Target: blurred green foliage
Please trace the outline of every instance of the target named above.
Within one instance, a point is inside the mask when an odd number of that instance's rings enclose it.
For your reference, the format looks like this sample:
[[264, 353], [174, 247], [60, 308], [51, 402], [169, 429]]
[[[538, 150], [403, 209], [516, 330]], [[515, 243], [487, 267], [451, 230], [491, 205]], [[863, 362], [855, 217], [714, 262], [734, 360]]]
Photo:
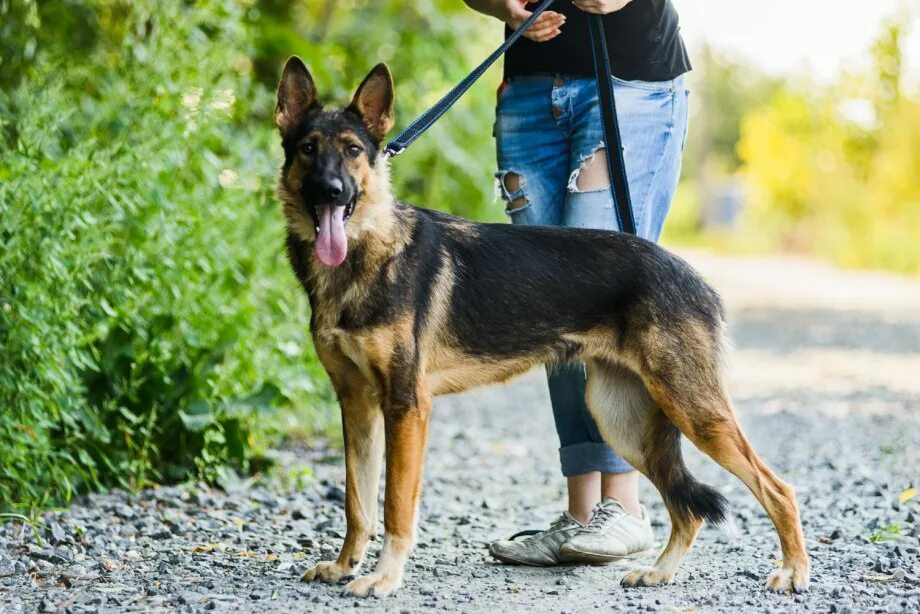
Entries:
[[[916, 275], [920, 269], [920, 148], [920, 86], [903, 73], [902, 43], [909, 28], [916, 25], [917, 11], [906, 8], [884, 24], [872, 49], [865, 51], [872, 61], [869, 69], [847, 72], [831, 83], [821, 83], [808, 78], [779, 79], [762, 74], [754, 68], [705, 49], [694, 58], [698, 69], [691, 74], [694, 106], [685, 158], [684, 175], [664, 235], [666, 242], [716, 246], [735, 251], [780, 250], [816, 254], [843, 266], [882, 268]], [[734, 224], [724, 226], [706, 224], [719, 196], [740, 187], [742, 212]]]
[[906, 19], [900, 18], [885, 25], [872, 51], [873, 70], [845, 75], [838, 81], [820, 89], [808, 84], [786, 87], [744, 117], [737, 150], [743, 162], [742, 173], [751, 188], [748, 226], [769, 237], [772, 246], [816, 253], [845, 266], [884, 268], [907, 273], [920, 274], [920, 134], [920, 100], [906, 96], [901, 45]]
[[[326, 381], [309, 343], [307, 304], [284, 259], [282, 216], [271, 192], [282, 156], [271, 117], [278, 74], [288, 55], [299, 53], [312, 68], [325, 102], [346, 103], [359, 80], [379, 61], [388, 61], [397, 79], [399, 126], [433, 102], [500, 37], [500, 29], [453, 0], [411, 3], [332, 0], [323, 2], [239, 1], [0, 0], [0, 357], [0, 509], [25, 509], [67, 501], [74, 493], [117, 485], [136, 489], [152, 481], [200, 478], [218, 481], [227, 466], [245, 471], [258, 470], [281, 431], [308, 433], [331, 426], [336, 416]], [[492, 199], [493, 158], [490, 135], [496, 78], [476, 88], [394, 167], [394, 178], [402, 198], [475, 217], [500, 219], [502, 207]]]

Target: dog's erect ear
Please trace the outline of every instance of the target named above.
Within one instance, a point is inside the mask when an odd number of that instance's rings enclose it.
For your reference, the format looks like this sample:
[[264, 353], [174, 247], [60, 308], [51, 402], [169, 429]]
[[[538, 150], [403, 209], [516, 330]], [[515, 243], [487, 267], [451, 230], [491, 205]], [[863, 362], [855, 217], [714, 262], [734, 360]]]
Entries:
[[275, 122], [283, 133], [296, 126], [310, 109], [317, 108], [321, 106], [317, 99], [315, 83], [310, 73], [300, 58], [296, 56], [291, 56], [284, 67], [278, 90], [275, 114]]
[[373, 68], [358, 88], [348, 110], [360, 116], [371, 135], [379, 141], [392, 129], [395, 120], [394, 103], [395, 96], [391, 73], [385, 64], [381, 63]]

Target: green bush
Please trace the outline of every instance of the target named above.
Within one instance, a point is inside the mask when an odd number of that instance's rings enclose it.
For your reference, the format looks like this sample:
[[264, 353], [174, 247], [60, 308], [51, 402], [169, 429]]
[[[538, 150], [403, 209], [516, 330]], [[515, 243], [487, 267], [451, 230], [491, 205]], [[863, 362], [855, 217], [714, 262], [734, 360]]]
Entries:
[[[308, 338], [308, 310], [283, 257], [283, 222], [271, 192], [280, 154], [269, 122], [272, 93], [251, 80], [250, 45], [242, 7], [226, 3], [166, 2], [79, 4], [84, 30], [56, 43], [47, 36], [56, 29], [33, 5], [6, 7], [0, 39], [12, 32], [34, 48], [31, 57], [4, 56], [19, 71], [14, 80], [5, 72], [1, 108], [0, 177], [0, 508], [22, 509], [68, 499], [73, 493], [114, 484], [136, 488], [152, 480], [179, 479], [196, 474], [212, 480], [228, 462], [246, 470], [260, 458], [266, 414], [280, 407], [300, 407], [303, 417], [322, 419], [328, 399]], [[48, 18], [68, 12], [73, 3], [42, 3]]]
[[[67, 501], [74, 493], [116, 485], [136, 488], [152, 481], [218, 477], [225, 466], [254, 470], [280, 431], [310, 433], [335, 423], [332, 398], [308, 340], [308, 306], [283, 257], [283, 221], [272, 193], [281, 154], [271, 119], [279, 68], [292, 52], [302, 55], [315, 74], [325, 101], [345, 103], [362, 77], [378, 61], [388, 61], [397, 79], [398, 126], [404, 125], [442, 95], [500, 40], [501, 27], [452, 0], [428, 0], [422, 3], [365, 0], [301, 2], [273, 0], [131, 2], [127, 0], [0, 0], [0, 509], [22, 509]], [[481, 219], [503, 219], [502, 206], [493, 197], [494, 148], [490, 133], [498, 72], [496, 68], [393, 167], [397, 193], [406, 200]]]

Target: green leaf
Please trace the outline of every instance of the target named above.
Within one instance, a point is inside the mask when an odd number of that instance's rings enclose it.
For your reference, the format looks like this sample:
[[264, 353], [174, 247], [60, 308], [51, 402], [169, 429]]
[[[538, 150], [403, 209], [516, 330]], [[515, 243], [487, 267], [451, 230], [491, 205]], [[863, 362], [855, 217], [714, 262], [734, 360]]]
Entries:
[[216, 423], [215, 419], [211, 412], [210, 406], [206, 401], [199, 399], [190, 405], [186, 411], [179, 411], [179, 416], [184, 427], [189, 431], [195, 433], [201, 433], [209, 426]]

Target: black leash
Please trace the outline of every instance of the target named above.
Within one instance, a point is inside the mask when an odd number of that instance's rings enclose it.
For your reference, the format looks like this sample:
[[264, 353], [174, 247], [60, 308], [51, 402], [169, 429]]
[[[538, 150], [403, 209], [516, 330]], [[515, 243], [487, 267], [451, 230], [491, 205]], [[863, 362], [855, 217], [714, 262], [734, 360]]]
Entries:
[[467, 76], [429, 109], [415, 120], [387, 144], [384, 153], [389, 156], [394, 156], [400, 154], [452, 106], [509, 47], [521, 37], [528, 27], [552, 4], [555, 0], [543, 0], [527, 20], [504, 41], [501, 45]]
[[[613, 86], [601, 15], [589, 15], [589, 26], [607, 157], [608, 173], [611, 178], [610, 186], [620, 230], [632, 234], [636, 232], [625, 169], [615, 104]], [[521, 37], [526, 30], [555, 0], [543, 0], [526, 20], [491, 54], [465, 78], [429, 109], [415, 120], [385, 146], [384, 155], [391, 157], [400, 154], [437, 120], [449, 110], [457, 101], [508, 48]]]
[[620, 230], [625, 233], [636, 234], [636, 230], [624, 162], [623, 151], [616, 110], [611, 68], [605, 40], [602, 16], [595, 14], [589, 16], [589, 27], [591, 38], [596, 81], [599, 98], [606, 152], [610, 188]]

